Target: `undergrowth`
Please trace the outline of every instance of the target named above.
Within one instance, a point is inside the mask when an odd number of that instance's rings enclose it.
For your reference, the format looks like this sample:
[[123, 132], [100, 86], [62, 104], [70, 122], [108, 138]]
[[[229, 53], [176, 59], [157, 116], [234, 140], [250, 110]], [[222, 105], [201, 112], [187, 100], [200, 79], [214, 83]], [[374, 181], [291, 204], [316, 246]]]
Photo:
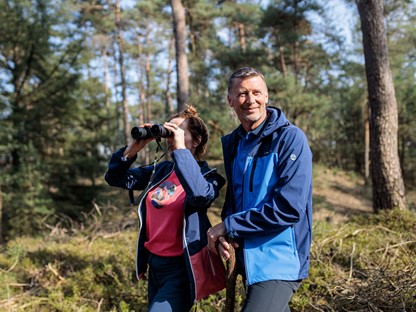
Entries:
[[[85, 224], [69, 234], [58, 230], [49, 236], [36, 238], [22, 237], [9, 242], [1, 249], [0, 258], [0, 311], [147, 311], [147, 297], [146, 282], [135, 280], [135, 247], [137, 232], [136, 226], [117, 226], [97, 208], [90, 224]], [[416, 216], [413, 212], [392, 210], [376, 214], [369, 214], [355, 217], [337, 227], [327, 222], [315, 222], [311, 258], [310, 277], [302, 282], [301, 287], [291, 300], [291, 311], [416, 311]], [[195, 311], [221, 311], [226, 293], [222, 291], [198, 303], [195, 307]], [[237, 293], [237, 311], [241, 306], [244, 296], [244, 290], [239, 279]]]

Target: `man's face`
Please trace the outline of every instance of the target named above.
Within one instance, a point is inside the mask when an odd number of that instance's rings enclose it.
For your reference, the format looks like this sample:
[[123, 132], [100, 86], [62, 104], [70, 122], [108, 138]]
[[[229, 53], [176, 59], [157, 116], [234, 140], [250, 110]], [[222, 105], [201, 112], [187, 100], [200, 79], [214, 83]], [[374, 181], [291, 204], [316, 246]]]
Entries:
[[268, 91], [265, 83], [261, 77], [250, 77], [245, 79], [236, 79], [227, 97], [229, 106], [233, 108], [237, 115], [242, 125], [247, 132], [258, 127], [263, 122], [266, 117], [266, 107], [268, 99]]

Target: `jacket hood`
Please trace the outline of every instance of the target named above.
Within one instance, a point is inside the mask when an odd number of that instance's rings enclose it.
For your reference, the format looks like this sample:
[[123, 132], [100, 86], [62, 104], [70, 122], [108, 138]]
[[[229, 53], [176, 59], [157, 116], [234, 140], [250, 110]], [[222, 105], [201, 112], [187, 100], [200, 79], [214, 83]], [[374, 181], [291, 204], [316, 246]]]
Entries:
[[277, 129], [281, 127], [286, 126], [290, 123], [288, 120], [281, 109], [274, 107], [267, 107], [267, 111], [268, 115], [267, 124], [264, 129], [262, 133], [262, 137], [270, 135], [273, 132]]

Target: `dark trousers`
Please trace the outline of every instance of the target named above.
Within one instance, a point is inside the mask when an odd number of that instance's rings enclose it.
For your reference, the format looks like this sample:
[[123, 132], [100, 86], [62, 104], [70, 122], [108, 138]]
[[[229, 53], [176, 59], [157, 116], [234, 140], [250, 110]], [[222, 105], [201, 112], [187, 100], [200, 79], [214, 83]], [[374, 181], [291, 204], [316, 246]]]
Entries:
[[246, 298], [242, 310], [244, 312], [291, 312], [288, 304], [293, 294], [296, 292], [300, 285], [300, 281], [291, 281], [271, 280], [269, 281], [261, 282], [248, 286]]
[[150, 254], [148, 262], [149, 266], [148, 293], [148, 306], [150, 312], [187, 312], [191, 309], [193, 304], [191, 300], [190, 291], [190, 283], [186, 269], [185, 260], [183, 256], [175, 257], [162, 257], [152, 254]]

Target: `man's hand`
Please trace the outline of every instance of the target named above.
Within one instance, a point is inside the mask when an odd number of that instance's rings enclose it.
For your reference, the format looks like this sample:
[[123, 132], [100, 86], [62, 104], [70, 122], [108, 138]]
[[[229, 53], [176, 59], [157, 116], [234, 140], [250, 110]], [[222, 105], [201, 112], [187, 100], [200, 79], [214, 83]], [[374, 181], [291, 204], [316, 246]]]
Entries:
[[[208, 239], [208, 249], [216, 254], [218, 254], [217, 248], [217, 244], [222, 243], [220, 244], [224, 244], [219, 240], [220, 237], [225, 235], [226, 231], [225, 226], [223, 222], [220, 223], [208, 229], [207, 233]], [[224, 237], [222, 241], [226, 241]]]
[[[221, 257], [225, 260], [228, 260], [230, 257], [229, 249], [230, 251], [230, 245], [227, 241], [225, 236], [226, 234], [225, 224], [222, 222], [207, 230], [208, 242], [208, 246], [209, 250], [217, 254], [219, 253]], [[236, 248], [238, 247], [238, 243], [233, 243], [234, 247]]]

